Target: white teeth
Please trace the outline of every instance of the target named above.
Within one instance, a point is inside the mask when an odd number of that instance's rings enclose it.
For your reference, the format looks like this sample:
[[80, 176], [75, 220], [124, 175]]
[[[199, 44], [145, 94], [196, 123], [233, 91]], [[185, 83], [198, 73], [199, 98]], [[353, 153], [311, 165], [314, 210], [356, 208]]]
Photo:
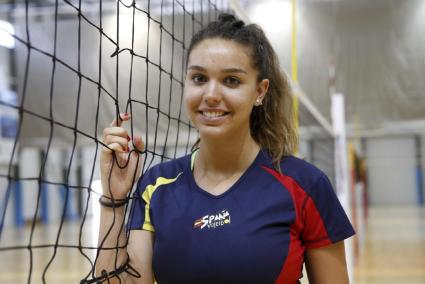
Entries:
[[212, 118], [218, 117], [224, 115], [224, 112], [203, 112], [203, 115], [207, 117]]

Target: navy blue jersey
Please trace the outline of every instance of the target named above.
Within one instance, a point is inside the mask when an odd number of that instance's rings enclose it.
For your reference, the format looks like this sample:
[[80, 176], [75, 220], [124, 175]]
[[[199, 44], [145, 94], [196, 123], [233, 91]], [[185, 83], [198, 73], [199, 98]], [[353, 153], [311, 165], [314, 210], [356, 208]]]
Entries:
[[328, 179], [319, 169], [304, 161], [292, 156], [284, 158], [281, 163], [281, 174], [274, 169], [269, 155], [261, 150], [255, 160], [235, 184], [222, 194], [215, 196], [205, 191], [196, 184], [192, 172], [193, 160], [190, 155], [168, 162], [157, 165], [148, 170], [138, 184], [129, 218], [128, 230], [142, 229], [154, 232], [153, 263], [153, 272], [158, 283], [284, 283], [298, 283], [301, 277], [305, 250], [323, 246], [343, 240], [353, 235], [354, 230], [338, 200]]

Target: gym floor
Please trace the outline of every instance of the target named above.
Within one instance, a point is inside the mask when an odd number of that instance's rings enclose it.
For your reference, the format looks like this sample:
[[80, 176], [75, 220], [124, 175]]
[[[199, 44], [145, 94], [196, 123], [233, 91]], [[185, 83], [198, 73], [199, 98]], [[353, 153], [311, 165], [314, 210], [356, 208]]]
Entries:
[[375, 207], [369, 209], [369, 216], [366, 225], [363, 243], [360, 247], [358, 257], [354, 268], [355, 284], [425, 284], [425, 207]]
[[[354, 274], [354, 284], [425, 284], [425, 207], [399, 207], [374, 207], [369, 209], [369, 217], [365, 224], [364, 234], [359, 240], [359, 248], [353, 270]], [[18, 284], [27, 283], [30, 269], [30, 251], [26, 247], [29, 243], [31, 227], [30, 224], [22, 229], [5, 228], [0, 241], [1, 247], [23, 246], [23, 249], [0, 251], [0, 283]], [[45, 275], [46, 283], [78, 283], [90, 270], [91, 266], [88, 260], [75, 248], [58, 247], [54, 259]], [[31, 283], [42, 283], [42, 274], [45, 267], [54, 253], [54, 246], [47, 248], [42, 247], [43, 244], [55, 244], [59, 225], [45, 225], [37, 224], [33, 234], [32, 247], [40, 246], [32, 250], [33, 258]], [[67, 223], [63, 226], [59, 243], [68, 246], [78, 246], [80, 223], [76, 222], [71, 224]], [[85, 246], [93, 246], [96, 241], [93, 233], [95, 228], [87, 221], [81, 236], [81, 243]], [[86, 249], [85, 253], [92, 258], [94, 257], [94, 250]], [[302, 283], [308, 283], [307, 279], [303, 279]]]

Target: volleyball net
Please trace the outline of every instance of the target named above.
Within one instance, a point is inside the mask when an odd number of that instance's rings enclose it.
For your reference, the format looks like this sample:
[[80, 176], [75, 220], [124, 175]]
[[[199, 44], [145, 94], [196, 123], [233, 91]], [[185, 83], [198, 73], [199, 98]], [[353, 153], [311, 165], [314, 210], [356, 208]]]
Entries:
[[[154, 164], [186, 154], [197, 139], [197, 132], [190, 123], [182, 106], [183, 83], [186, 53], [192, 35], [223, 12], [233, 12], [228, 0], [152, 0], [148, 1], [116, 0], [91, 1], [72, 0], [31, 1], [27, 0], [1, 4], [0, 18], [13, 24], [13, 30], [0, 26], [0, 32], [13, 39], [14, 45], [9, 50], [0, 46], [0, 59], [4, 67], [0, 72], [0, 117], [1, 121], [0, 156], [0, 283], [84, 283], [94, 278], [94, 265], [96, 257], [100, 189], [99, 178], [99, 151], [103, 146], [100, 140], [102, 131], [119, 113], [130, 112], [133, 118], [126, 126], [131, 136], [141, 135], [145, 143], [142, 173]], [[333, 136], [302, 101], [300, 105], [301, 139], [300, 156], [316, 164], [332, 177], [333, 173]]]
[[323, 171], [330, 179], [335, 186], [336, 177], [335, 168], [335, 137], [333, 127], [311, 102], [299, 86], [295, 86], [294, 91], [297, 94], [300, 101], [299, 106], [299, 132], [300, 142], [298, 155], [302, 158], [312, 163]]

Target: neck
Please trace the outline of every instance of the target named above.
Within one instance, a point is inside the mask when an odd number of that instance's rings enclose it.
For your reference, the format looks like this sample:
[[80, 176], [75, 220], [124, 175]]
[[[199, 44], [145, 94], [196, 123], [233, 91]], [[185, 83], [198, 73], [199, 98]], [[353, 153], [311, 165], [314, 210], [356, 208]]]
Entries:
[[195, 168], [197, 167], [204, 172], [207, 172], [221, 174], [226, 174], [245, 171], [254, 160], [260, 149], [259, 145], [254, 141], [249, 132], [248, 132], [244, 138], [239, 135], [234, 135], [230, 137], [214, 139], [209, 139], [205, 137], [201, 138], [200, 147], [195, 164]]

